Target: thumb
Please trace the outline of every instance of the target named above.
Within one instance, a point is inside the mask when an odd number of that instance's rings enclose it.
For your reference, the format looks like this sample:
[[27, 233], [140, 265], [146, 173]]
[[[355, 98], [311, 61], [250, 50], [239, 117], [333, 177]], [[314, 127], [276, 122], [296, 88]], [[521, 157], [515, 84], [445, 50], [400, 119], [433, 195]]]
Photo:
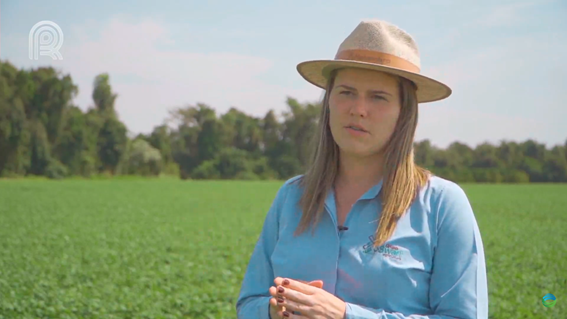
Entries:
[[321, 289], [323, 288], [323, 284], [324, 284], [322, 280], [315, 280], [310, 282], [309, 281], [309, 285], [314, 286]]

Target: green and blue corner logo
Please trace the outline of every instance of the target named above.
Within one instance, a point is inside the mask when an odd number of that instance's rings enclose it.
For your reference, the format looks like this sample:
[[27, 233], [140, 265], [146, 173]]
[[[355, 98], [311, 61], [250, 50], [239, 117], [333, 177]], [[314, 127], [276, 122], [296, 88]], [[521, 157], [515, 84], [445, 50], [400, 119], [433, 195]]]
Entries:
[[552, 308], [556, 303], [556, 298], [553, 294], [549, 293], [542, 298], [542, 302], [545, 307]]

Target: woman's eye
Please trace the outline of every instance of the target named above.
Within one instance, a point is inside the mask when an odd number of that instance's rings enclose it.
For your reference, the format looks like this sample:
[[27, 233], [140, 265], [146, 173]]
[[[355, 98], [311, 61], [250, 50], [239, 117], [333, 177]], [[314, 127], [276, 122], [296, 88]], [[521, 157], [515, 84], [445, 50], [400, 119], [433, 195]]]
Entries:
[[348, 91], [341, 91], [340, 94], [347, 95], [351, 95], [352, 92]]
[[387, 100], [381, 95], [376, 95], [375, 94], [374, 99], [381, 100]]

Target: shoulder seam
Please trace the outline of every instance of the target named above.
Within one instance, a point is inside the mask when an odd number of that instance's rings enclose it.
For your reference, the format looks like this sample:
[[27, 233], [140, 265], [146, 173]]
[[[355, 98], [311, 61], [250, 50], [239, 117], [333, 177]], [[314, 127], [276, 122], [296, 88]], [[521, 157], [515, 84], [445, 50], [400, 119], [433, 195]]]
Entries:
[[279, 224], [281, 217], [282, 212], [288, 200], [290, 189], [295, 182], [299, 180], [302, 176], [303, 175], [297, 175], [285, 181], [283, 185], [281, 186], [279, 191], [281, 196], [280, 201], [278, 209], [277, 219]]
[[440, 226], [442, 222], [440, 219], [441, 204], [441, 200], [444, 195], [446, 189], [446, 185], [442, 184], [440, 189], [435, 190], [435, 207], [436, 225], [435, 230], [436, 228], [436, 237], [437, 239], [440, 227]]

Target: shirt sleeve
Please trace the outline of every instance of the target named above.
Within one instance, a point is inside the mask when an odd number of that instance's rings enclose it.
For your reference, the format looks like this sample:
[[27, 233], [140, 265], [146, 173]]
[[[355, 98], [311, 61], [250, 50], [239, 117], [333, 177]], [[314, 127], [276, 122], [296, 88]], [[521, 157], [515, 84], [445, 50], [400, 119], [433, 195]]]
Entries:
[[455, 317], [440, 315], [424, 315], [416, 314], [406, 315], [401, 313], [395, 312], [387, 312], [382, 309], [376, 309], [363, 306], [346, 302], [346, 311], [344, 319], [458, 319]]
[[[487, 282], [484, 249], [479, 229], [471, 206], [465, 193], [457, 184], [451, 183], [440, 193], [434, 208], [437, 213], [437, 229], [434, 249], [433, 266], [430, 284], [430, 306], [433, 314], [404, 314], [393, 312], [387, 312], [382, 309], [373, 309], [350, 303], [346, 303], [346, 310], [345, 319], [447, 319], [451, 318], [468, 319], [483, 319], [488, 318], [488, 299]], [[392, 298], [403, 298], [403, 296], [392, 296]]]
[[273, 285], [274, 277], [270, 259], [272, 253], [278, 238], [278, 222], [280, 210], [284, 195], [284, 188], [282, 187], [278, 192], [265, 218], [262, 230], [251, 256], [247, 267], [236, 304], [237, 318], [242, 319], [256, 318], [261, 319], [269, 319], [269, 301], [271, 297], [269, 293], [269, 287]]

